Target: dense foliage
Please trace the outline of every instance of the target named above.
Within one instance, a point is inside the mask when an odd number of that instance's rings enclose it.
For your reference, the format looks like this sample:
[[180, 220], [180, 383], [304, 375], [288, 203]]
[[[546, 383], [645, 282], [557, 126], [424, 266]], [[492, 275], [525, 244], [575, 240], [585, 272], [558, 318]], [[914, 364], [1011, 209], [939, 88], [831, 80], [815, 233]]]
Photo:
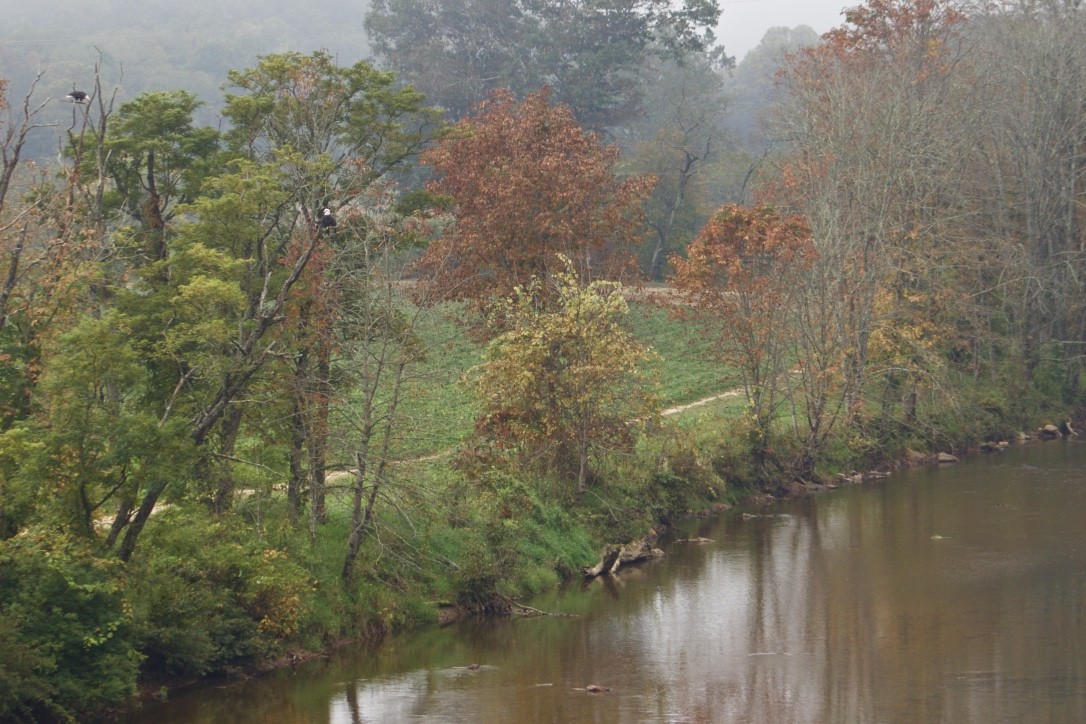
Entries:
[[[621, 325], [627, 308], [618, 285], [612, 282], [584, 283], [567, 257], [558, 257], [567, 267], [545, 280], [534, 276], [527, 285], [517, 288], [511, 299], [492, 310], [506, 330], [489, 344], [486, 358], [475, 381], [484, 407], [476, 431], [483, 445], [493, 447], [499, 460], [508, 456], [517, 468], [537, 469], [555, 474], [559, 480], [574, 480], [578, 496], [584, 494], [592, 460], [604, 450], [631, 452], [638, 430], [631, 421], [650, 426], [657, 414], [654, 397], [642, 378], [639, 367], [649, 354]], [[487, 467], [497, 461], [483, 456]], [[544, 284], [556, 287], [544, 294]]]
[[425, 286], [436, 287], [447, 298], [473, 300], [484, 310], [490, 300], [508, 297], [516, 287], [537, 276], [544, 282], [543, 297], [551, 296], [550, 277], [564, 270], [556, 255], [569, 259], [584, 280], [617, 279], [632, 272], [629, 250], [637, 241], [641, 216], [640, 202], [652, 185], [651, 177], [617, 178], [614, 169], [618, 149], [602, 145], [598, 137], [581, 129], [566, 106], [552, 105], [545, 89], [519, 102], [508, 92], [498, 93], [455, 126], [442, 142], [427, 151], [422, 158], [437, 174], [428, 187], [434, 193], [451, 199], [456, 223], [426, 249], [418, 264]]
[[559, 101], [573, 108], [580, 122], [595, 129], [621, 124], [640, 111], [642, 90], [636, 76], [641, 64], [652, 55], [678, 56], [688, 52], [702, 53], [712, 50], [720, 9], [717, 0], [687, 0], [677, 3], [660, 0], [585, 0], [567, 1], [545, 0], [488, 0], [420, 2], [416, 0], [375, 0], [366, 23], [378, 56], [386, 59], [395, 71], [448, 111], [453, 119], [460, 119], [497, 89], [508, 88], [522, 96], [548, 84]]

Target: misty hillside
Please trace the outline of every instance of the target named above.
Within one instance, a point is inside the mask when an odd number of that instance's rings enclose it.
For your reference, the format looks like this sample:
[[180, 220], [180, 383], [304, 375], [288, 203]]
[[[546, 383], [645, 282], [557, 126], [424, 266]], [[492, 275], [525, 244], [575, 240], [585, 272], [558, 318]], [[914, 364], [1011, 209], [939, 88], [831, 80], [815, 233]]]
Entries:
[[[74, 87], [85, 88], [93, 84], [94, 66], [101, 52], [103, 88], [117, 88], [121, 103], [144, 91], [187, 89], [208, 103], [196, 120], [215, 125], [227, 70], [251, 67], [258, 55], [294, 50], [307, 54], [323, 48], [347, 65], [368, 56], [368, 45], [363, 24], [369, 0], [314, 0], [302, 3], [291, 0], [228, 0], [180, 2], [168, 0], [59, 0], [0, 0], [0, 76], [11, 80], [9, 100], [21, 99], [37, 71], [45, 71], [34, 98], [61, 98]], [[31, 151], [32, 156], [55, 155], [54, 143], [39, 135]], [[48, 119], [61, 123], [71, 115], [66, 107], [54, 103]]]
[[[371, 45], [364, 26], [371, 0], [316, 0], [306, 3], [284, 0], [225, 0], [184, 4], [165, 0], [45, 0], [44, 4], [17, 0], [0, 0], [0, 76], [10, 81], [8, 99], [17, 107], [38, 72], [44, 73], [34, 94], [35, 103], [51, 100], [39, 119], [57, 128], [33, 133], [23, 158], [45, 160], [58, 156], [60, 131], [73, 123], [72, 107], [62, 100], [71, 89], [92, 90], [96, 63], [101, 61], [101, 84], [107, 95], [116, 91], [117, 104], [130, 101], [142, 92], [182, 89], [193, 93], [206, 104], [195, 113], [196, 123], [219, 127], [224, 85], [228, 71], [253, 67], [258, 56], [294, 50], [304, 54], [326, 49], [342, 66], [369, 58]], [[785, 51], [816, 42], [817, 36], [808, 27], [794, 29], [775, 28], [723, 79], [725, 99], [720, 99], [712, 113], [729, 132], [730, 141], [758, 151], [762, 145], [760, 130], [763, 112], [773, 98], [773, 76]], [[639, 138], [652, 136], [662, 120], [658, 115], [663, 100], [653, 82], [646, 83], [646, 105], [627, 131]], [[444, 65], [431, 59], [420, 66], [421, 73]]]

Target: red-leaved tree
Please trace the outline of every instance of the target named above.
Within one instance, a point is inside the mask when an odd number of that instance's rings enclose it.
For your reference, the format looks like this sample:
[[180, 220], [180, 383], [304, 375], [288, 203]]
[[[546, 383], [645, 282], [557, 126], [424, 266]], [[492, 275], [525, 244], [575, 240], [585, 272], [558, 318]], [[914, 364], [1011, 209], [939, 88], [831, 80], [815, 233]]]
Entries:
[[800, 217], [782, 217], [770, 206], [748, 208], [728, 204], [715, 215], [688, 248], [688, 259], [672, 258], [676, 273], [670, 278], [689, 312], [716, 330], [717, 340], [714, 356], [734, 371], [747, 396], [752, 456], [761, 465], [769, 459], [772, 421], [782, 399], [782, 387], [794, 356], [794, 306], [802, 275], [815, 255], [810, 229]]
[[547, 88], [518, 102], [509, 91], [497, 92], [421, 158], [437, 172], [429, 190], [452, 200], [456, 220], [426, 251], [417, 265], [429, 290], [438, 290], [448, 298], [471, 301], [475, 311], [486, 310], [493, 299], [510, 297], [516, 287], [538, 276], [547, 290], [555, 287], [546, 281], [563, 267], [555, 267], [558, 253], [571, 260], [580, 280], [617, 279], [633, 271], [629, 250], [642, 232], [641, 204], [653, 185], [652, 177], [616, 178], [613, 169], [618, 149], [603, 146], [596, 135], [582, 130], [568, 107], [550, 104]]

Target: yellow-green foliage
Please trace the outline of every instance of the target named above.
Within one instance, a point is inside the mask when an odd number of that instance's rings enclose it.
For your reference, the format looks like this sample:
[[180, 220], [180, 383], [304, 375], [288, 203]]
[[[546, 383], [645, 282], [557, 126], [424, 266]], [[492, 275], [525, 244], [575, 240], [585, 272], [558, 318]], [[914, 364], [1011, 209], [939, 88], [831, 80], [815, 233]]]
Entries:
[[[485, 441], [519, 464], [536, 463], [560, 475], [577, 475], [578, 489], [583, 489], [588, 459], [602, 449], [631, 449], [636, 424], [654, 420], [658, 410], [657, 397], [645, 381], [640, 368], [653, 354], [633, 337], [622, 324], [628, 309], [618, 284], [607, 282], [584, 283], [565, 258], [566, 270], [551, 277], [557, 288], [554, 295], [541, 295], [541, 281], [517, 289], [515, 296], [497, 305], [495, 317], [507, 330], [493, 340], [487, 350], [486, 361], [475, 372], [475, 382], [485, 410], [477, 428]], [[545, 305], [541, 300], [550, 298], [556, 301]]]

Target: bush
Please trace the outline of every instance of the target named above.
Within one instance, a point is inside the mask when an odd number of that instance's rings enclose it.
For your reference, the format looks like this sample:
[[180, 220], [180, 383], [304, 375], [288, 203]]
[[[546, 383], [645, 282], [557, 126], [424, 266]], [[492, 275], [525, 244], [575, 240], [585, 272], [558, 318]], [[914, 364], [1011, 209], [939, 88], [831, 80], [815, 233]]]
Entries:
[[135, 648], [131, 616], [123, 596], [123, 571], [117, 562], [98, 558], [79, 541], [67, 538], [51, 530], [35, 529], [0, 543], [0, 662], [0, 719], [76, 721], [97, 710], [124, 702], [135, 694], [140, 657]]
[[172, 509], [164, 512], [146, 532], [139, 555], [132, 562], [132, 601], [143, 632], [142, 649], [147, 658], [149, 673], [164, 675], [203, 675], [251, 664], [278, 652], [283, 642], [295, 633], [313, 590], [305, 571], [281, 551], [265, 548], [261, 542], [246, 536], [244, 528], [229, 519], [210, 519], [200, 510]]
[[513, 476], [497, 470], [484, 472], [475, 482], [474, 499], [474, 527], [478, 535], [472, 537], [465, 546], [454, 581], [459, 603], [473, 610], [498, 611], [503, 609], [504, 585], [516, 572], [518, 556], [516, 543], [521, 531], [522, 521], [532, 512], [533, 498], [522, 482]]

